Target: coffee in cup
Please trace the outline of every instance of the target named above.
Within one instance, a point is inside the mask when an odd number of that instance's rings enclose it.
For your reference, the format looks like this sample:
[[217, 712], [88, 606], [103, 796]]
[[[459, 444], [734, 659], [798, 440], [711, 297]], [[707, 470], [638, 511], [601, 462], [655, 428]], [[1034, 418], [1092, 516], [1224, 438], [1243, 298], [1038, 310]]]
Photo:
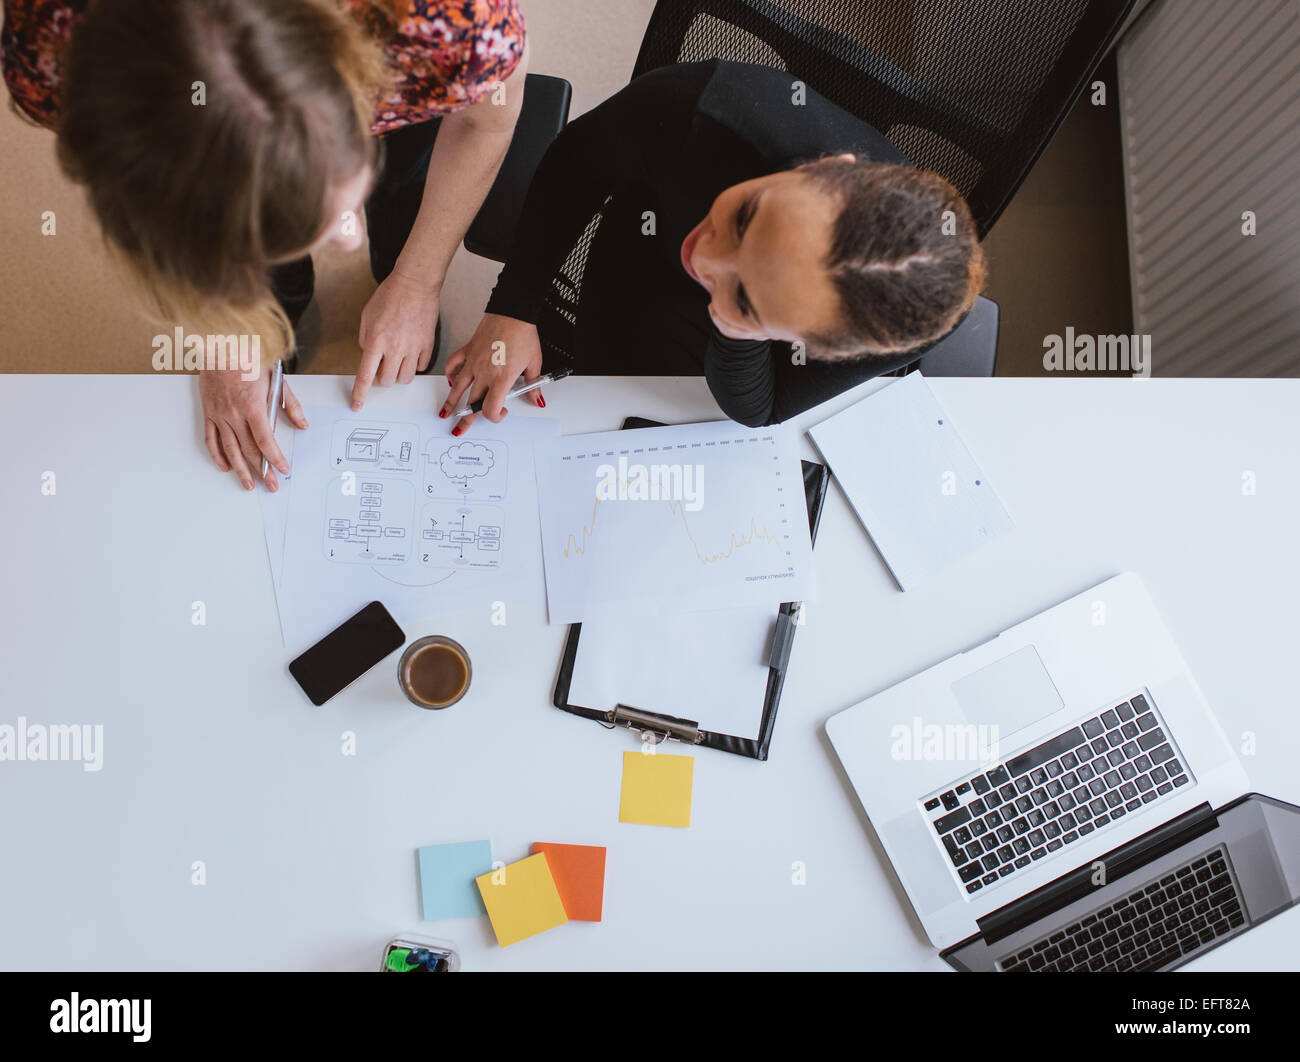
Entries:
[[444, 636], [427, 636], [414, 641], [404, 652], [399, 663], [399, 682], [407, 698], [418, 707], [426, 709], [443, 709], [456, 703], [464, 697], [470, 686], [472, 670], [468, 653], [460, 644]]

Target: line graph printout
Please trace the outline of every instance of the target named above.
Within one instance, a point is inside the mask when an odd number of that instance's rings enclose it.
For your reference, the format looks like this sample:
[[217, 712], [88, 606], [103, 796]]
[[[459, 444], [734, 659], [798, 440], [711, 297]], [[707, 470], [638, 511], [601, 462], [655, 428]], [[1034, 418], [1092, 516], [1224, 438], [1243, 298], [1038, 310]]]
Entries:
[[811, 598], [813, 586], [810, 541], [802, 473], [794, 436], [777, 427], [749, 429], [730, 421], [566, 437], [537, 443], [535, 452], [549, 618], [553, 625], [627, 613], [667, 613], [765, 605], [775, 609], [781, 602]]

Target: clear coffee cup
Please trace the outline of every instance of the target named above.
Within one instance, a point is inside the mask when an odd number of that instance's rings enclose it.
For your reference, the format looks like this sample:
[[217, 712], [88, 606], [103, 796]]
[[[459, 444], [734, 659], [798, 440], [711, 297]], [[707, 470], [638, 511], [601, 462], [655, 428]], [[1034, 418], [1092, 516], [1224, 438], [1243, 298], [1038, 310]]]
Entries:
[[459, 643], [445, 636], [436, 635], [420, 638], [407, 647], [399, 661], [399, 683], [407, 699], [421, 709], [440, 710], [451, 706], [462, 700], [469, 688], [473, 676], [469, 654]]

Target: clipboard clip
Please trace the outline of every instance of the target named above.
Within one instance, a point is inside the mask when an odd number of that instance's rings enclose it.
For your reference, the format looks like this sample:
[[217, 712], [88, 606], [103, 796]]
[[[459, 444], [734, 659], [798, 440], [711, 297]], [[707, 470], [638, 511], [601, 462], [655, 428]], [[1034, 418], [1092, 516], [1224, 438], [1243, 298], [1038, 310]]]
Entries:
[[649, 744], [658, 744], [666, 740], [674, 740], [687, 744], [697, 745], [703, 742], [704, 736], [697, 722], [645, 711], [619, 703], [614, 709], [605, 713], [606, 719], [611, 726], [622, 726], [639, 731], [643, 741]]

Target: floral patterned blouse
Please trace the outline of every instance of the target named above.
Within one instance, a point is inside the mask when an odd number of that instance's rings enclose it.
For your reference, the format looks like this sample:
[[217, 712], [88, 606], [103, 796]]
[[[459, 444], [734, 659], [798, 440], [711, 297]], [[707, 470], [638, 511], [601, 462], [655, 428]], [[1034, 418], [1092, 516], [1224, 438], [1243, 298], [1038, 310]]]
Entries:
[[[406, 15], [384, 46], [394, 73], [394, 85], [379, 103], [371, 131], [380, 135], [479, 103], [516, 68], [525, 47], [525, 24], [516, 0], [409, 0]], [[15, 103], [33, 120], [52, 129], [57, 127], [57, 99], [61, 76], [61, 54], [83, 12], [94, 0], [3, 0], [4, 24], [0, 36], [4, 80]], [[370, 0], [333, 0], [346, 13], [370, 30], [380, 25]]]

